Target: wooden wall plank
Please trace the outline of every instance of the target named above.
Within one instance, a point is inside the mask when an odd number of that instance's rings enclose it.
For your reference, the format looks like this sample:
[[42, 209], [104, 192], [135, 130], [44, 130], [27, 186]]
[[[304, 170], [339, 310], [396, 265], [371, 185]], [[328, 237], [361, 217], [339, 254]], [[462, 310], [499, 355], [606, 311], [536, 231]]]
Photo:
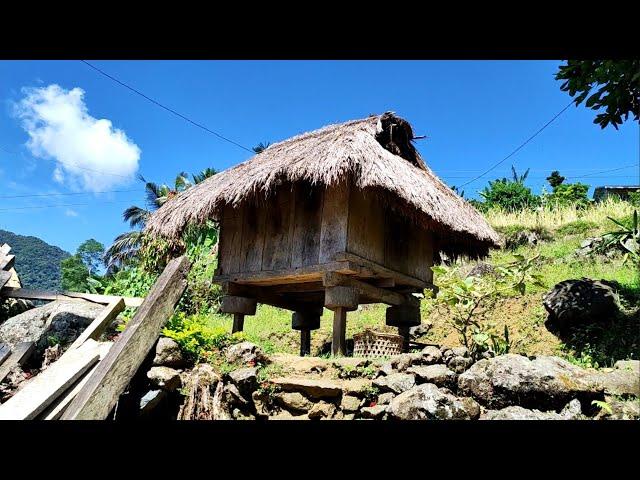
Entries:
[[334, 259], [335, 255], [347, 251], [347, 245], [348, 222], [349, 212], [349, 199], [350, 189], [347, 182], [343, 182], [328, 186], [324, 192], [320, 238], [319, 262], [320, 264], [328, 262]]
[[293, 201], [293, 193], [289, 184], [280, 187], [276, 193], [267, 202], [266, 207], [265, 231], [264, 248], [262, 258], [262, 270], [272, 270], [289, 269], [291, 262], [290, 234], [291, 218], [291, 204]]
[[410, 232], [408, 223], [404, 218], [389, 212], [385, 217], [385, 257], [384, 266], [390, 269], [407, 274], [408, 270], [408, 244]]
[[28, 360], [35, 350], [35, 342], [21, 342], [14, 347], [9, 357], [0, 366], [0, 381], [1, 383], [13, 367], [17, 365], [23, 365]]
[[374, 191], [363, 191], [353, 186], [349, 200], [348, 251], [369, 260], [380, 264], [384, 263], [385, 243], [385, 210]]
[[9, 254], [9, 255], [0, 256], [0, 270], [6, 270], [6, 271], [10, 270], [13, 266], [15, 262], [15, 255], [13, 255]]
[[0, 270], [0, 289], [6, 285], [8, 283], [12, 276], [10, 272], [4, 270]]
[[295, 212], [293, 222], [294, 222], [291, 245], [291, 268], [295, 268], [317, 264], [319, 263], [320, 234], [321, 230], [322, 208], [322, 202], [323, 196], [322, 191], [318, 188], [312, 188], [311, 185], [304, 183], [296, 184], [295, 195]]
[[71, 349], [80, 347], [83, 343], [89, 339], [97, 340], [99, 337], [113, 321], [117, 316], [121, 312], [126, 308], [122, 297], [108, 304], [93, 321], [77, 338], [69, 348]]
[[3, 364], [6, 359], [10, 356], [11, 350], [10, 346], [6, 344], [2, 343], [0, 343], [0, 366]]
[[105, 419], [155, 343], [163, 326], [172, 313], [176, 304], [186, 288], [186, 278], [189, 268], [189, 260], [183, 256], [170, 261], [154, 285], [133, 319], [129, 321], [125, 329], [85, 386], [74, 399], [63, 415], [61, 419]]
[[221, 274], [236, 273], [240, 271], [240, 266], [241, 244], [243, 224], [243, 214], [244, 210], [242, 207], [234, 208], [230, 205], [226, 205], [223, 212], [221, 228], [220, 247], [218, 256], [219, 260], [219, 265]]
[[266, 213], [265, 202], [261, 202], [258, 204], [251, 202], [244, 206], [244, 214], [241, 245], [240, 265], [239, 272], [249, 272], [260, 271], [262, 267], [262, 259], [263, 251]]
[[432, 282], [433, 274], [430, 267], [433, 265], [433, 244], [432, 235], [428, 232], [421, 228], [413, 227], [413, 232], [410, 236], [408, 250], [408, 270], [407, 274], [428, 282]]

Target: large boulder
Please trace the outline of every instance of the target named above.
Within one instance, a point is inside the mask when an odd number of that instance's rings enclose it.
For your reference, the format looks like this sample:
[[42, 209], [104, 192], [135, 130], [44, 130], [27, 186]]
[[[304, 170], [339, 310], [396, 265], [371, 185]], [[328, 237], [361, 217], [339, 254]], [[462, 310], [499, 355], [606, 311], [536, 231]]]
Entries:
[[20, 342], [31, 341], [36, 342], [36, 352], [42, 354], [47, 347], [56, 343], [64, 345], [74, 341], [79, 335], [96, 317], [104, 309], [104, 305], [80, 300], [55, 301], [43, 306], [26, 311], [9, 319], [0, 325], [0, 341], [13, 347]]
[[180, 372], [169, 367], [155, 366], [150, 369], [147, 373], [147, 377], [153, 387], [169, 391], [173, 391], [181, 386], [181, 381]]
[[518, 406], [511, 406], [498, 410], [488, 410], [480, 416], [479, 420], [573, 420], [582, 418], [580, 402], [575, 398], [559, 413], [552, 411], [542, 411], [534, 409], [528, 409]]
[[257, 386], [257, 367], [248, 367], [235, 370], [229, 373], [228, 376], [231, 382], [236, 385], [241, 394], [246, 397], [250, 397]]
[[174, 368], [181, 368], [186, 366], [188, 362], [186, 360], [177, 342], [171, 338], [161, 337], [156, 344], [155, 355], [153, 362], [153, 366], [164, 366]]
[[570, 327], [583, 324], [601, 322], [613, 318], [619, 310], [619, 303], [618, 298], [614, 290], [608, 282], [583, 278], [564, 281], [556, 284], [553, 288], [543, 299], [543, 304], [549, 315], [546, 325], [549, 330], [556, 331], [561, 334], [566, 333]]
[[458, 375], [446, 366], [441, 364], [433, 364], [435, 365], [421, 366], [416, 366], [410, 367], [406, 372], [415, 376], [419, 383], [432, 383], [439, 387], [454, 388], [457, 384], [457, 379]]
[[381, 391], [386, 392], [401, 393], [414, 387], [415, 383], [415, 379], [414, 375], [403, 373], [392, 373], [391, 375], [380, 377], [372, 381], [374, 386], [379, 388]]
[[444, 390], [439, 389], [435, 384], [422, 384], [404, 392], [393, 399], [386, 410], [392, 418], [402, 420], [451, 419], [477, 419], [480, 413], [480, 406], [470, 398], [459, 398]]
[[247, 364], [253, 366], [257, 365], [259, 363], [263, 363], [268, 360], [260, 348], [256, 345], [247, 341], [232, 345], [226, 349], [226, 358], [229, 363], [238, 363]]
[[342, 387], [340, 383], [329, 380], [289, 377], [273, 379], [271, 382], [285, 392], [298, 392], [302, 393], [306, 396], [317, 399], [334, 398], [342, 396]]
[[517, 405], [527, 408], [540, 408], [548, 410], [561, 408], [574, 398], [588, 401], [601, 397], [603, 389], [595, 380], [591, 372], [576, 366], [561, 358], [550, 356], [541, 356], [531, 360], [526, 357], [514, 354], [508, 354], [493, 358], [480, 360], [458, 377], [458, 388], [461, 393], [472, 396], [487, 407], [498, 409], [513, 405]]

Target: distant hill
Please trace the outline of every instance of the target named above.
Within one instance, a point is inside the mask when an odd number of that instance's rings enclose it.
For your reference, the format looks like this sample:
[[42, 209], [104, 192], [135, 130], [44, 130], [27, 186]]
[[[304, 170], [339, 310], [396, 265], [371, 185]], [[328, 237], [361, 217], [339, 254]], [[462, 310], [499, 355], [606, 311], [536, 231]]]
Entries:
[[23, 287], [28, 288], [52, 290], [60, 289], [61, 274], [60, 269], [60, 261], [71, 255], [58, 247], [50, 245], [37, 237], [20, 235], [0, 229], [0, 245], [7, 243], [12, 247], [11, 253], [16, 256], [15, 265]]

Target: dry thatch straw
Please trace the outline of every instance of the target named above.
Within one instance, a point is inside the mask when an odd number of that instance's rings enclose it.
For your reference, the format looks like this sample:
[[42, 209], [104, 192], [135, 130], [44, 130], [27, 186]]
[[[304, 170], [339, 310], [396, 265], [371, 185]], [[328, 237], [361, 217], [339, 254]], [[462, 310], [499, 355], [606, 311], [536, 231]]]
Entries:
[[190, 223], [200, 224], [209, 219], [216, 220], [225, 204], [237, 205], [250, 199], [263, 198], [284, 182], [308, 182], [315, 186], [326, 186], [350, 177], [360, 189], [373, 189], [385, 195], [391, 206], [425, 227], [441, 232], [443, 250], [458, 253], [480, 254], [499, 243], [499, 237], [479, 212], [442, 182], [426, 165], [412, 144], [413, 132], [409, 123], [390, 112], [384, 114], [328, 126], [274, 144], [245, 162], [226, 170], [183, 192], [154, 213], [145, 230], [151, 234], [176, 239]]

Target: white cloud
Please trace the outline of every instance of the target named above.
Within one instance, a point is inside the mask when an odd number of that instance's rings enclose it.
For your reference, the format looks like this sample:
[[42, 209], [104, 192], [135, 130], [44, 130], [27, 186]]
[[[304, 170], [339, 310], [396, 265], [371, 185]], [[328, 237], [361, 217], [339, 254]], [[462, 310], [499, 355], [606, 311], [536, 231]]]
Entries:
[[78, 216], [78, 212], [75, 211], [75, 210], [67, 208], [65, 212], [65, 215], [71, 217], [76, 217]]
[[23, 88], [24, 97], [15, 107], [15, 113], [22, 121], [22, 125], [30, 138], [27, 145], [33, 155], [37, 157], [54, 159], [58, 162], [53, 175], [54, 180], [60, 183], [66, 182], [69, 187], [96, 192], [107, 189], [130, 181], [138, 168], [140, 148], [128, 138], [123, 130], [114, 128], [111, 121], [107, 119], [97, 119], [90, 115], [84, 100], [84, 91], [77, 87], [67, 91], [58, 85], [53, 84], [43, 88]]

